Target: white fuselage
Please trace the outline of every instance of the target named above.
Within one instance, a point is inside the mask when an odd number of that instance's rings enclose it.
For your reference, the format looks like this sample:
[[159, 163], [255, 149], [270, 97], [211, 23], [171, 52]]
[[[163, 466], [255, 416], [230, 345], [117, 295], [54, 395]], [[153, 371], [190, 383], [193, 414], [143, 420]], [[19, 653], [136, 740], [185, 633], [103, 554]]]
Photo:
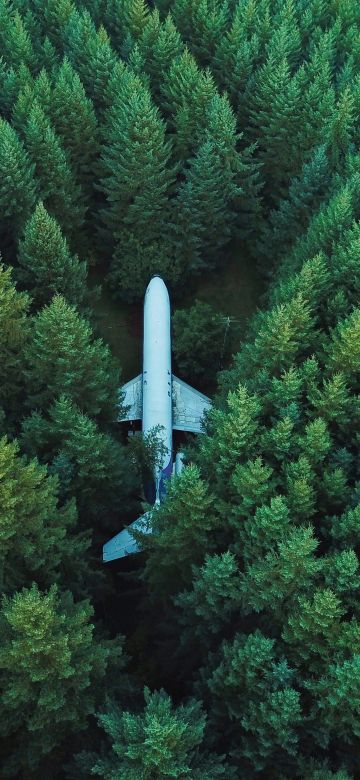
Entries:
[[144, 304], [143, 359], [143, 394], [142, 429], [144, 434], [157, 427], [159, 431], [158, 436], [164, 444], [164, 452], [154, 471], [154, 477], [156, 489], [156, 502], [160, 500], [165, 490], [165, 480], [171, 476], [172, 470], [172, 396], [170, 300], [166, 286], [162, 279], [158, 276], [154, 276], [147, 287]]

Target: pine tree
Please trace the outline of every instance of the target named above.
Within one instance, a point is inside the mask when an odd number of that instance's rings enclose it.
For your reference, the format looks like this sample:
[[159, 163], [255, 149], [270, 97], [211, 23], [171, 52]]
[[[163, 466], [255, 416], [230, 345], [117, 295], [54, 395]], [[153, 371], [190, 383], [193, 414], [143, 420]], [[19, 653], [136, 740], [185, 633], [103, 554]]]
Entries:
[[192, 699], [176, 708], [169, 697], [164, 690], [152, 692], [146, 687], [144, 691], [145, 704], [144, 711], [138, 714], [125, 711], [113, 704], [110, 710], [99, 717], [99, 721], [112, 742], [111, 752], [103, 758], [88, 761], [91, 774], [113, 780], [121, 776], [129, 778], [151, 777], [158, 779], [172, 777], [190, 776], [195, 780], [211, 780], [218, 777], [234, 777], [231, 767], [224, 764], [223, 756], [217, 756], [201, 751], [201, 744], [204, 737], [206, 716], [201, 707], [201, 702]]
[[9, 232], [10, 236], [17, 237], [21, 232], [26, 221], [32, 212], [36, 199], [34, 176], [35, 166], [14, 129], [4, 120], [0, 118], [0, 190], [1, 224], [2, 231]]
[[0, 103], [2, 110], [4, 119], [11, 120], [13, 106], [21, 90], [25, 88], [28, 84], [32, 88], [34, 80], [28, 68], [22, 64], [16, 69], [12, 67], [7, 69], [2, 59], [0, 59], [0, 63], [2, 83], [2, 89], [0, 93]]
[[13, 107], [12, 116], [12, 124], [19, 133], [24, 136], [29, 114], [35, 100], [44, 112], [46, 116], [49, 116], [52, 99], [52, 90], [49, 77], [45, 69], [42, 69], [36, 79], [31, 82], [26, 82], [18, 94], [17, 99]]
[[60, 455], [67, 460], [67, 497], [75, 497], [82, 518], [89, 524], [89, 517], [96, 518], [96, 526], [105, 525], [106, 515], [116, 515], [130, 508], [130, 496], [135, 487], [136, 477], [133, 473], [125, 448], [108, 434], [101, 432], [95, 422], [86, 415], [65, 395], [60, 395], [46, 415], [34, 412], [22, 422], [21, 444], [26, 452], [32, 456], [36, 456], [57, 471]]
[[158, 10], [154, 9], [152, 13], [148, 18], [145, 26], [138, 43], [139, 52], [143, 60], [143, 67], [150, 76], [152, 93], [157, 100], [161, 100], [161, 86], [165, 76], [171, 66], [174, 59], [182, 55], [184, 50], [184, 45], [170, 14], [166, 18], [162, 24]]
[[36, 68], [36, 60], [30, 36], [20, 13], [12, 7], [12, 4], [6, 0], [1, 0], [0, 7], [0, 40], [2, 55], [9, 66], [17, 67], [21, 64], [25, 65], [32, 71]]
[[277, 209], [272, 211], [270, 215], [269, 226], [265, 230], [262, 238], [259, 242], [259, 247], [263, 253], [270, 257], [271, 261], [288, 252], [297, 237], [302, 234], [307, 227], [313, 214], [320, 206], [329, 190], [331, 182], [330, 173], [330, 165], [325, 146], [321, 145], [315, 148], [309, 162], [304, 163], [300, 176], [292, 179], [290, 184], [288, 197], [280, 201]]
[[[255, 4], [251, 2], [242, 4], [237, 4], [233, 18], [225, 34], [217, 42], [212, 65], [220, 85], [225, 87], [236, 109], [240, 109], [241, 99], [261, 57], [261, 24], [260, 20], [263, 3]], [[240, 123], [244, 123], [244, 118], [239, 116]]]
[[354, 99], [350, 87], [346, 86], [339, 98], [336, 105], [336, 109], [330, 123], [329, 132], [329, 151], [334, 171], [342, 171], [343, 167], [343, 162], [347, 155], [354, 147], [353, 141], [355, 130], [355, 112]]
[[[222, 721], [225, 712], [229, 718], [229, 725], [225, 737], [225, 744], [234, 744], [233, 753], [249, 767], [252, 774], [257, 773], [266, 766], [271, 766], [271, 761], [279, 749], [289, 757], [296, 752], [298, 739], [296, 730], [302, 718], [300, 694], [293, 686], [293, 671], [284, 659], [277, 657], [274, 640], [257, 631], [246, 635], [236, 634], [234, 640], [222, 642], [219, 663], [208, 682], [212, 698], [212, 710], [211, 724], [213, 728]], [[237, 732], [238, 723], [242, 723], [241, 737]]]
[[4, 407], [7, 412], [16, 411], [19, 400], [19, 395], [23, 388], [22, 380], [23, 352], [28, 334], [28, 327], [27, 312], [29, 303], [27, 294], [17, 292], [12, 281], [11, 269], [6, 269], [0, 264], [0, 407]]
[[25, 351], [26, 366], [25, 377], [28, 393], [27, 405], [31, 408], [47, 409], [64, 391], [83, 411], [91, 416], [115, 421], [119, 383], [119, 370], [115, 360], [111, 357], [109, 349], [100, 339], [95, 339], [90, 326], [64, 298], [58, 295], [34, 317], [31, 339]]
[[336, 95], [333, 83], [333, 72], [334, 40], [332, 31], [326, 31], [320, 37], [304, 67], [304, 71], [306, 78], [301, 105], [298, 129], [298, 144], [302, 151], [304, 162], [310, 150], [314, 147], [327, 142], [329, 135], [329, 127], [336, 110]]
[[[189, 309], [176, 309], [173, 316], [173, 345], [174, 355], [180, 374], [192, 382], [202, 381], [208, 384], [210, 375], [215, 376], [215, 372], [219, 369], [221, 360], [225, 357], [225, 346], [227, 355], [231, 354], [231, 343], [234, 343], [234, 335], [232, 332], [224, 345], [226, 322], [225, 316], [216, 311], [208, 304], [198, 299]], [[194, 348], [194, 333], [197, 333], [196, 344]]]
[[18, 254], [19, 268], [16, 273], [17, 278], [23, 287], [29, 291], [36, 309], [50, 302], [54, 294], [60, 294], [71, 304], [78, 305], [83, 302], [86, 291], [86, 282], [87, 270], [85, 262], [79, 262], [77, 256], [72, 256], [67, 243], [56, 220], [50, 216], [40, 200], [33, 215], [25, 226], [24, 237], [19, 243]]
[[175, 0], [171, 9], [175, 24], [184, 39], [200, 64], [206, 65], [211, 62], [217, 42], [224, 36], [229, 21], [230, 12], [228, 0], [217, 2], [213, 0], [205, 0], [199, 3], [194, 0]]
[[93, 21], [87, 9], [80, 12], [74, 11], [71, 15], [66, 30], [64, 52], [79, 75], [88, 96], [93, 102], [96, 112], [101, 114], [106, 107], [105, 97], [109, 82], [117, 62], [117, 57], [111, 46], [109, 37], [103, 25], [97, 31]]
[[[0, 616], [1, 624], [0, 659], [3, 700], [1, 716], [1, 731], [8, 743], [10, 750], [4, 768], [5, 776], [16, 776], [19, 772], [29, 777], [36, 772], [42, 774], [43, 761], [72, 735], [86, 728], [88, 715], [92, 715], [103, 697], [102, 688], [111, 648], [93, 637], [93, 626], [90, 622], [93, 611], [88, 601], [74, 603], [71, 593], [59, 594], [55, 585], [43, 594], [34, 583], [30, 589], [25, 589], [4, 600]], [[11, 749], [15, 743], [16, 751]]]
[[49, 39], [57, 50], [61, 50], [64, 44], [65, 34], [68, 22], [71, 18], [72, 13], [74, 13], [75, 7], [72, 0], [46, 0], [45, 7], [37, 0], [39, 13], [44, 15], [43, 22], [46, 33]]
[[328, 255], [332, 253], [332, 248], [338, 243], [342, 243], [345, 235], [359, 216], [358, 203], [358, 194], [360, 190], [360, 176], [356, 170], [345, 182], [334, 188], [329, 199], [320, 205], [319, 209], [313, 215], [307, 230], [296, 243], [293, 250], [288, 256], [284, 265], [283, 276], [290, 272], [298, 271], [310, 256], [312, 257], [321, 250]]
[[152, 551], [144, 569], [144, 577], [151, 587], [152, 593], [166, 603], [173, 592], [181, 585], [185, 586], [191, 582], [192, 566], [200, 562], [202, 550], [206, 539], [207, 550], [211, 547], [211, 535], [218, 526], [219, 518], [217, 518], [212, 497], [200, 476], [196, 466], [190, 464], [170, 485], [167, 501], [156, 509], [152, 515], [153, 534], [149, 537], [140, 537], [145, 548], [149, 547]]
[[235, 201], [241, 190], [236, 184], [236, 176], [233, 166], [224, 164], [222, 150], [219, 151], [216, 141], [208, 140], [200, 146], [196, 156], [191, 160], [184, 182], [179, 189], [174, 208], [178, 217], [174, 222], [175, 244], [181, 258], [183, 267], [187, 270], [195, 270], [202, 265], [211, 264], [215, 254], [228, 243], [232, 235], [232, 228], [235, 222]]
[[29, 586], [34, 579], [42, 586], [48, 586], [56, 580], [67, 586], [71, 585], [74, 591], [84, 587], [84, 578], [89, 576], [86, 561], [86, 552], [90, 542], [87, 534], [77, 535], [73, 532], [77, 521], [76, 508], [74, 502], [69, 503], [60, 508], [57, 505], [57, 478], [47, 476], [47, 470], [35, 460], [28, 462], [19, 456], [19, 448], [16, 442], [9, 443], [4, 437], [0, 442], [0, 455], [2, 479], [1, 486], [1, 521], [0, 525], [1, 547], [1, 589], [3, 593], [10, 593], [24, 586]]
[[334, 372], [341, 370], [342, 374], [347, 382], [355, 390], [359, 388], [360, 374], [360, 345], [359, 341], [360, 329], [360, 309], [357, 308], [350, 314], [348, 318], [340, 322], [334, 331], [333, 336], [329, 350], [329, 366]]
[[80, 191], [76, 184], [65, 154], [61, 146], [58, 138], [40, 106], [35, 103], [30, 112], [25, 132], [25, 142], [29, 155], [35, 166], [35, 171], [40, 197], [49, 213], [56, 218], [67, 237], [74, 240], [81, 229], [84, 217], [84, 209], [80, 202]]
[[82, 187], [83, 197], [89, 199], [91, 193], [94, 176], [95, 162], [99, 153], [99, 144], [97, 122], [92, 103], [90, 99], [86, 97], [84, 89], [79, 77], [65, 57], [59, 70], [53, 92], [51, 112], [55, 128], [62, 142], [70, 161], [72, 170], [75, 174], [76, 180]]
[[101, 188], [107, 198], [107, 205], [102, 214], [108, 237], [116, 245], [109, 279], [117, 295], [141, 295], [151, 272], [162, 271], [166, 277], [166, 264], [170, 268], [169, 250], [166, 233], [166, 215], [168, 208], [168, 198], [174, 179], [174, 170], [169, 163], [171, 148], [165, 137], [165, 125], [147, 90], [139, 86], [138, 91], [127, 99], [127, 87], [123, 96], [120, 92], [118, 100], [109, 116], [109, 128], [107, 144], [103, 152], [101, 162], [102, 171]]
[[[269, 55], [267, 62], [257, 72], [255, 84], [252, 88], [249, 104], [250, 125], [249, 129], [251, 139], [258, 142], [258, 150], [259, 160], [262, 164], [262, 173], [266, 181], [266, 190], [275, 202], [277, 197], [284, 196], [290, 179], [297, 170], [298, 149], [296, 139], [301, 101], [301, 79], [297, 75], [292, 76], [289, 64], [285, 56], [281, 59], [278, 55]], [[282, 162], [280, 167], [277, 162], [280, 158]]]
[[161, 90], [162, 95], [161, 106], [169, 117], [170, 126], [178, 126], [182, 120], [183, 114], [186, 110], [186, 121], [194, 124], [195, 128], [203, 124], [203, 113], [210, 100], [216, 95], [216, 86], [210, 70], [203, 71], [199, 69], [195, 59], [186, 47], [184, 53], [174, 58], [168, 71], [165, 75]]

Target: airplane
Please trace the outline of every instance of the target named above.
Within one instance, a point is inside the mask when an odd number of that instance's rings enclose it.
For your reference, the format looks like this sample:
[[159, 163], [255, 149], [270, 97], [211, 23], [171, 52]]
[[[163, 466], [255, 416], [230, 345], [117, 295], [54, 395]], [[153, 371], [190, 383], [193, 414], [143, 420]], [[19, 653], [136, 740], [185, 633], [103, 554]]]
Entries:
[[[119, 422], [142, 420], [142, 431], [145, 435], [156, 428], [159, 432], [158, 438], [163, 444], [161, 457], [153, 472], [154, 487], [153, 494], [155, 506], [161, 503], [165, 498], [168, 481], [173, 473], [180, 473], [182, 466], [182, 455], [178, 452], [173, 464], [173, 430], [201, 433], [203, 414], [211, 408], [211, 402], [209, 398], [172, 374], [171, 365], [171, 336], [170, 303], [167, 287], [160, 276], [154, 275], [147, 286], [144, 301], [143, 356], [143, 372], [125, 384], [121, 389], [121, 397], [125, 394], [120, 406], [125, 409], [125, 415], [119, 418]], [[140, 547], [130, 532], [132, 528], [151, 534], [151, 523], [152, 509], [133, 522], [126, 528], [103, 545], [103, 561], [108, 562], [140, 551]]]

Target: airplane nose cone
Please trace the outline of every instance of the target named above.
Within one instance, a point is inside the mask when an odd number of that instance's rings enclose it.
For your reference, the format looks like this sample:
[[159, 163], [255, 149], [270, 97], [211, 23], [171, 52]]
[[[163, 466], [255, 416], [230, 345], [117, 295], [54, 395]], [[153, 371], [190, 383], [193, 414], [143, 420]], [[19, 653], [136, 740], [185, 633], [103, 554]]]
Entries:
[[164, 295], [168, 296], [168, 293], [166, 285], [163, 279], [158, 275], [154, 275], [151, 279], [147, 287], [145, 295], [147, 296], [150, 292], [156, 294]]

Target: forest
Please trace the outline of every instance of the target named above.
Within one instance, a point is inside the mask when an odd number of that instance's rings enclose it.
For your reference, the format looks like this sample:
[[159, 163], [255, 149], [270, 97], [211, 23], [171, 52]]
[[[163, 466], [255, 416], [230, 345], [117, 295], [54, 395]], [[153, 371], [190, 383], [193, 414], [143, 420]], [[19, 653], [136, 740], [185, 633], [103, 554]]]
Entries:
[[[158, 780], [175, 778], [197, 780], [355, 780], [360, 777], [360, 8], [356, 0], [0, 0], [0, 580], [0, 777], [21, 780]], [[104, 566], [101, 545], [144, 511], [142, 479], [156, 454], [156, 443], [128, 437], [118, 422], [122, 367], [101, 329], [95, 306], [105, 291], [116, 307], [141, 304], [151, 275], [161, 274], [174, 302], [174, 358], [184, 378], [212, 396], [213, 406], [198, 437], [187, 438], [183, 473], [171, 479], [166, 500], [152, 512], [153, 534], [140, 536], [142, 553]], [[217, 279], [235, 264], [257, 274], [262, 291], [245, 328], [232, 328], [224, 353], [222, 312], [197, 299], [184, 306], [180, 302], [199, 280]]]

